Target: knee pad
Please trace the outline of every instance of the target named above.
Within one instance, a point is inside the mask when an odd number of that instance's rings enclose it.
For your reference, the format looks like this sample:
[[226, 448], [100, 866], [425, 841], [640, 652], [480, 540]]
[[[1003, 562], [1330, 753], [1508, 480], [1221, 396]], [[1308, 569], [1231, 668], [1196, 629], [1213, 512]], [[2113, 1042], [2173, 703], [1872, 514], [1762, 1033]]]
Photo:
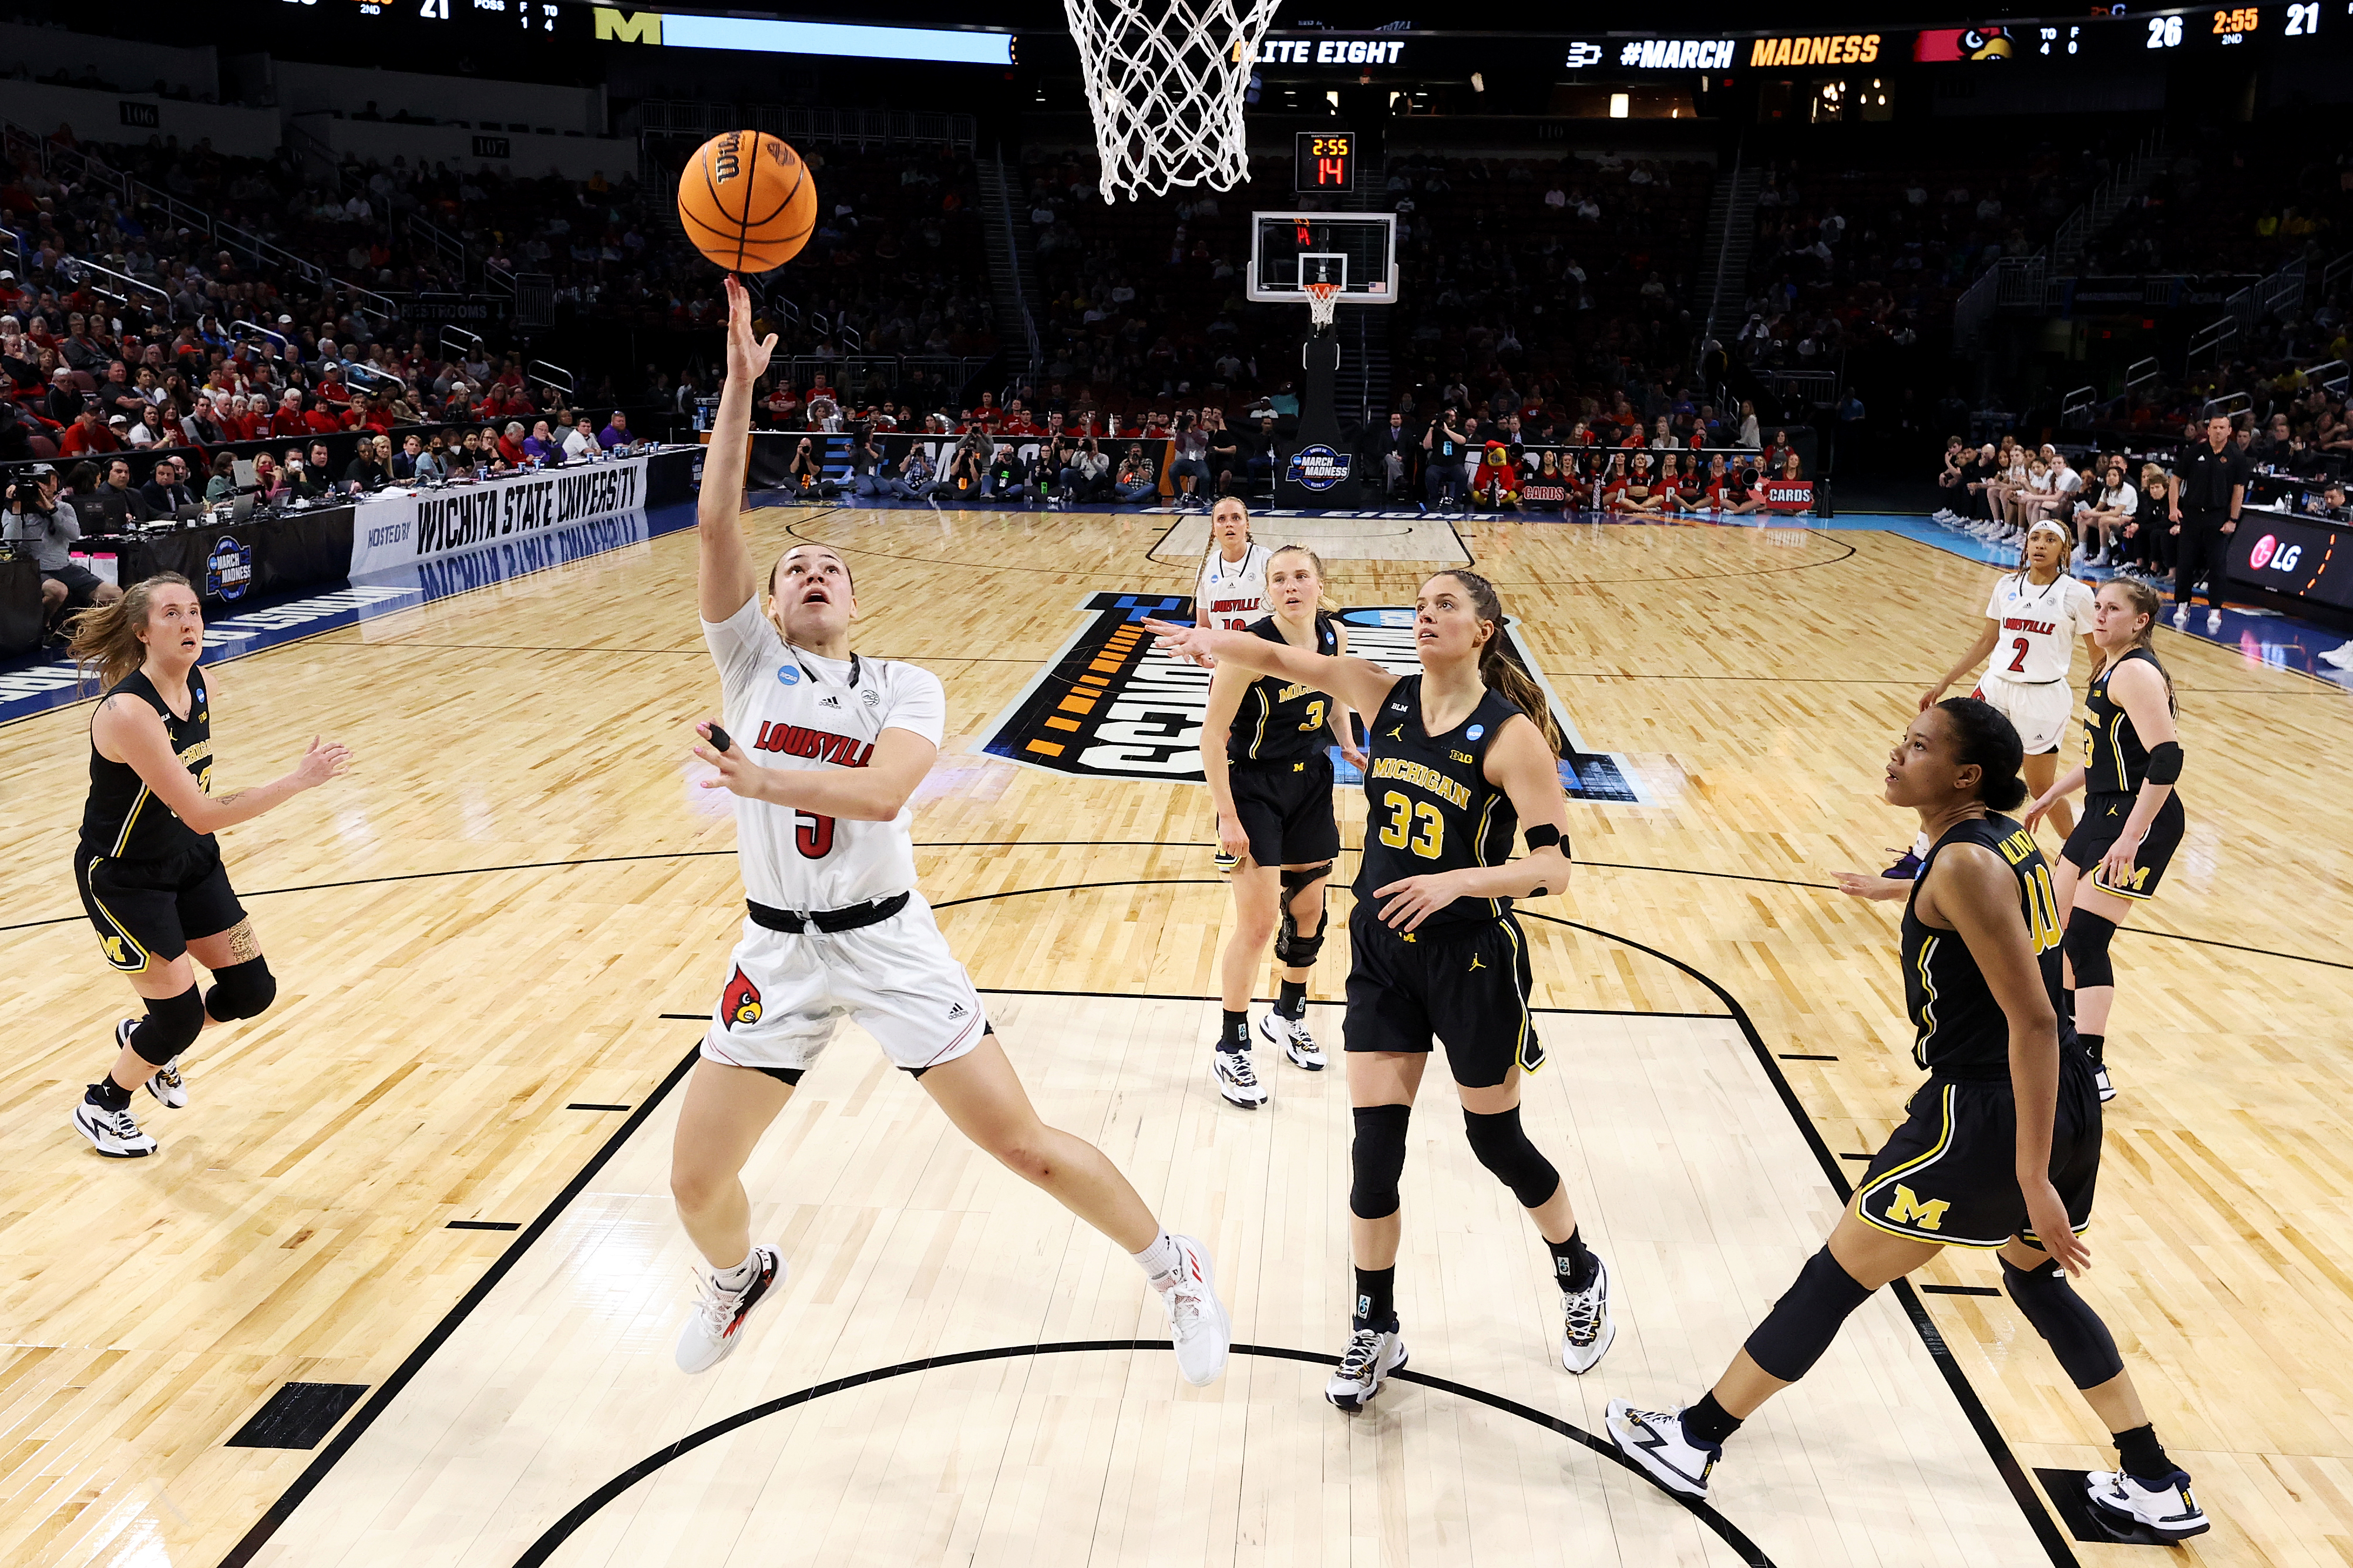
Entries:
[[1350, 1211], [1358, 1217], [1376, 1220], [1396, 1214], [1399, 1206], [1398, 1184], [1406, 1154], [1410, 1107], [1400, 1103], [1356, 1108], [1352, 1112], [1355, 1131], [1351, 1152], [1353, 1181], [1350, 1195]]
[[1520, 1108], [1515, 1107], [1500, 1114], [1483, 1115], [1464, 1110], [1466, 1137], [1480, 1163], [1511, 1189], [1523, 1208], [1539, 1207], [1558, 1191], [1561, 1182], [1556, 1168], [1528, 1140], [1522, 1127]]
[[214, 971], [215, 984], [205, 997], [204, 1008], [216, 1021], [227, 1022], [259, 1016], [273, 1003], [276, 994], [276, 983], [264, 958], [259, 957]]
[[1782, 1382], [1798, 1382], [1810, 1370], [1835, 1338], [1846, 1319], [1873, 1293], [1844, 1270], [1825, 1245], [1808, 1261], [1794, 1282], [1746, 1342], [1745, 1349], [1761, 1370]]
[[1279, 961], [1288, 967], [1311, 968], [1317, 960], [1324, 939], [1326, 921], [1320, 895], [1315, 933], [1302, 937], [1290, 904], [1293, 897], [1311, 885], [1323, 884], [1328, 888], [1329, 863], [1322, 867], [1303, 871], [1282, 870], [1280, 876], [1282, 889], [1282, 906], [1274, 951]]
[[2109, 1330], [2091, 1307], [2077, 1294], [2062, 1266], [2049, 1261], [2031, 1270], [2018, 1268], [2005, 1257], [2000, 1261], [2004, 1287], [2021, 1312], [2049, 1344], [2056, 1359], [2079, 1390], [2087, 1390], [2111, 1380], [2124, 1369], [2121, 1358]]
[[2112, 986], [2116, 984], [2108, 947], [2117, 929], [2114, 922], [2079, 907], [2071, 910], [2062, 946], [2073, 967], [2076, 990]]
[[148, 999], [146, 1016], [132, 1032], [129, 1042], [134, 1053], [150, 1065], [160, 1067], [171, 1061], [196, 1040], [205, 1022], [206, 1009], [196, 986], [193, 984], [184, 993], [174, 997]]

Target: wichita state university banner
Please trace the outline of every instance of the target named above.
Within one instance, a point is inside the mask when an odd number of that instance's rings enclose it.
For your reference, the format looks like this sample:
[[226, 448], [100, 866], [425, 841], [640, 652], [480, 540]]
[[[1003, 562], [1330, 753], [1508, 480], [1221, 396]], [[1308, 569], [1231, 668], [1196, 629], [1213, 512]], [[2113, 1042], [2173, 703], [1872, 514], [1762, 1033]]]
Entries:
[[[1200, 731], [1208, 705], [1211, 672], [1158, 652], [1141, 623], [1145, 617], [1190, 622], [1190, 600], [1181, 595], [1099, 593], [1076, 606], [1086, 620], [1079, 631], [987, 729], [977, 749], [1018, 763], [1082, 776], [1201, 783]], [[1559, 768], [1563, 785], [1574, 798], [1630, 804], [1641, 799], [1630, 770], [1619, 755], [1588, 752], [1541, 672], [1535, 669], [1507, 624], [1504, 650], [1543, 685], [1571, 751]], [[1371, 605], [1337, 612], [1349, 637], [1349, 651], [1405, 676], [1419, 672], [1409, 607]], [[1333, 750], [1337, 782], [1354, 785], [1362, 780]]]

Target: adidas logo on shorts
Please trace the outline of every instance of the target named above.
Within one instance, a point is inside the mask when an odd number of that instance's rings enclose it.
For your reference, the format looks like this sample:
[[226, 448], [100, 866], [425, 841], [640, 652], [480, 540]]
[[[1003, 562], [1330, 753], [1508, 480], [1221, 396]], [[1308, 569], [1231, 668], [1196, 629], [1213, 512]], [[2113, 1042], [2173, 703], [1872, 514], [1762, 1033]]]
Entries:
[[968, 1011], [962, 1003], [953, 1003], [948, 1010], [947, 1016], [952, 1020], [962, 1018]]

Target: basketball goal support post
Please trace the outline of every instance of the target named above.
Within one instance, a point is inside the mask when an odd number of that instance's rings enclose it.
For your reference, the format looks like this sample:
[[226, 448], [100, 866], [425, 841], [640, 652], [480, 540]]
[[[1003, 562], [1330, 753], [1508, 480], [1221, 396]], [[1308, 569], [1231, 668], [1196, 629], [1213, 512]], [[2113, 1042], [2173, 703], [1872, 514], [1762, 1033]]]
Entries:
[[1342, 286], [1337, 280], [1305, 280], [1300, 288], [1310, 312], [1310, 333], [1302, 342], [1298, 427], [1291, 441], [1278, 445], [1274, 472], [1274, 504], [1279, 509], [1356, 510], [1359, 504], [1359, 486], [1353, 452], [1343, 442], [1336, 414], [1335, 384], [1342, 349], [1335, 329]]

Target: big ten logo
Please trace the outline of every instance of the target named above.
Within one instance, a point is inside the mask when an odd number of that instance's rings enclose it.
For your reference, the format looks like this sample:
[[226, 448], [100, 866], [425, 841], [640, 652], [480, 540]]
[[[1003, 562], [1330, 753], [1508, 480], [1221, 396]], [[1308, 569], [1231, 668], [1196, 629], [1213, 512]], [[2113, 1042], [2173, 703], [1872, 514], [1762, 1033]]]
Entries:
[[2298, 544], [2281, 544], [2274, 535], [2267, 534], [2256, 541], [2250, 552], [2250, 566], [2259, 571], [2267, 569], [2283, 573], [2293, 571], [2300, 557], [2302, 546]]

